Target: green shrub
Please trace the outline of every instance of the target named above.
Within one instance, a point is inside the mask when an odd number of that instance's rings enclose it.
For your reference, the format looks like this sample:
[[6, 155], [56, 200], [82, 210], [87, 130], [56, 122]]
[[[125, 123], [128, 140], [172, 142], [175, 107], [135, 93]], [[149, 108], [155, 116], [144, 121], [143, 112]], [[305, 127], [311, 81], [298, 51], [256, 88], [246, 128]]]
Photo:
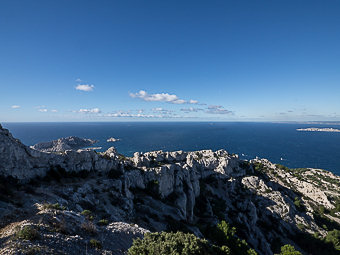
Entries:
[[297, 226], [301, 231], [304, 231], [305, 229], [305, 225], [301, 223], [298, 223]]
[[66, 207], [64, 206], [60, 206], [60, 204], [58, 203], [53, 204], [49, 203], [44, 203], [42, 206], [43, 209], [47, 209], [62, 210], [66, 210]]
[[340, 217], [335, 214], [338, 212], [340, 212], [340, 202], [338, 201], [336, 201], [335, 206], [332, 210], [331, 208], [330, 214], [334, 217]]
[[231, 254], [230, 248], [226, 246], [223, 246], [220, 248], [223, 253], [224, 251], [224, 253], [229, 255], [230, 254]]
[[296, 251], [294, 246], [288, 244], [281, 247], [281, 253], [278, 255], [303, 255], [298, 251]]
[[299, 208], [301, 206], [301, 202], [299, 198], [297, 197], [295, 197], [294, 201], [294, 205]]
[[89, 210], [85, 210], [81, 212], [81, 215], [85, 216], [87, 219], [92, 221], [93, 219], [94, 221], [94, 216], [93, 216], [91, 211]]
[[297, 245], [308, 254], [320, 254], [335, 255], [339, 255], [339, 251], [338, 249], [337, 251], [332, 242], [326, 242], [325, 238], [314, 238], [316, 237], [305, 232], [304, 233], [300, 232], [302, 233], [297, 234], [294, 236], [292, 238]]
[[144, 239], [137, 238], [133, 242], [133, 244], [128, 251], [128, 255], [150, 255], [148, 254], [157, 255], [205, 255], [209, 254], [224, 255], [230, 255], [228, 247], [224, 247], [222, 248], [210, 245], [207, 240], [201, 239], [192, 234], [180, 232], [173, 233], [173, 232], [168, 233], [164, 232], [156, 233], [149, 233], [145, 234]]
[[255, 255], [257, 254], [254, 249], [250, 249], [246, 241], [244, 240], [239, 239], [236, 235], [236, 228], [231, 226], [225, 221], [223, 220], [212, 229], [209, 229], [206, 234], [209, 239], [213, 241], [218, 245], [224, 247], [222, 246], [226, 246], [230, 248], [231, 252], [231, 254], [246, 255]]
[[81, 213], [81, 215], [85, 216], [89, 216], [93, 213], [89, 210], [83, 210]]
[[326, 209], [322, 204], [320, 207], [319, 205], [319, 211], [322, 216], [325, 212], [326, 210]]
[[294, 202], [294, 204], [297, 210], [302, 212], [305, 211], [305, 208], [301, 201], [298, 197], [295, 197]]
[[39, 239], [40, 236], [37, 230], [32, 226], [26, 225], [28, 226], [25, 226], [16, 233], [16, 237], [21, 239], [28, 240], [32, 241], [33, 240]]
[[335, 229], [333, 230], [328, 232], [326, 237], [325, 238], [325, 242], [328, 243], [334, 244], [333, 245], [335, 249], [340, 251], [340, 230]]
[[91, 239], [89, 242], [90, 247], [98, 249], [101, 249], [102, 247], [102, 246], [101, 242], [95, 239]]
[[101, 219], [97, 224], [101, 226], [109, 225], [108, 224], [108, 220], [104, 219]]
[[276, 164], [276, 167], [280, 169], [285, 171], [289, 171], [290, 169], [289, 168], [285, 166], [280, 164]]
[[253, 249], [248, 249], [247, 251], [247, 255], [257, 255], [257, 252]]
[[217, 223], [217, 227], [215, 231], [215, 241], [220, 245], [228, 244], [234, 236], [236, 233], [236, 229], [235, 227], [231, 227], [226, 221], [221, 221], [218, 225]]
[[118, 154], [118, 160], [120, 161], [124, 161], [128, 159], [123, 155], [121, 154]]

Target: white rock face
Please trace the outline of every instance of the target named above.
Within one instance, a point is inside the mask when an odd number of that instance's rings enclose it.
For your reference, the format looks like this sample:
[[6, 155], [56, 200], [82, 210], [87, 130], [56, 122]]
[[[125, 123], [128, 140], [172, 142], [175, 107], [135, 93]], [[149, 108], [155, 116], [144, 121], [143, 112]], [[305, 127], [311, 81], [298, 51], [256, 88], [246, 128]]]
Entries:
[[76, 151], [70, 150], [63, 153], [44, 153], [30, 148], [24, 145], [18, 140], [12, 137], [8, 130], [4, 129], [0, 126], [0, 175], [7, 177], [12, 177], [22, 182], [26, 182], [36, 177], [44, 177], [49, 170], [57, 168], [61, 168], [68, 172], [93, 171], [101, 171], [105, 172], [117, 167], [118, 163], [115, 159], [115, 149], [110, 148], [106, 154], [112, 159], [108, 160], [98, 155], [92, 150], [80, 150]]

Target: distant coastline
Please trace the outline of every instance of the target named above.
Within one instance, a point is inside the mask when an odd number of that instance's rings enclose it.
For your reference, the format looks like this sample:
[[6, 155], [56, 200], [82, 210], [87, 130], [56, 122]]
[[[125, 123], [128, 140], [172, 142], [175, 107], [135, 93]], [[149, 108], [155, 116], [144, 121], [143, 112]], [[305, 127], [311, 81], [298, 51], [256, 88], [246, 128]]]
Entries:
[[328, 128], [301, 128], [299, 129], [295, 129], [298, 131], [316, 132], [340, 132], [340, 129]]

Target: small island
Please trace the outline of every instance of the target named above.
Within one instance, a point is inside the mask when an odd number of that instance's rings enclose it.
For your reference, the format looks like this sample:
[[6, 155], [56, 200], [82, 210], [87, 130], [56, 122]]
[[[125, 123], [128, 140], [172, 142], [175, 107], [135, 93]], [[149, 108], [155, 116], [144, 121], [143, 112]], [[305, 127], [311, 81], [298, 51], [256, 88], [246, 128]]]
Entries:
[[52, 141], [39, 143], [32, 146], [30, 147], [33, 149], [43, 152], [63, 152], [67, 150], [76, 150], [88, 147], [98, 142], [97, 140], [76, 137], [74, 136], [69, 136], [71, 137], [61, 138]]
[[107, 139], [107, 142], [116, 142], [120, 140], [121, 139], [110, 137], [112, 138]]
[[316, 132], [340, 132], [340, 130], [339, 129], [329, 128], [303, 128], [305, 129], [300, 128], [302, 129], [297, 129], [297, 131], [301, 131]]

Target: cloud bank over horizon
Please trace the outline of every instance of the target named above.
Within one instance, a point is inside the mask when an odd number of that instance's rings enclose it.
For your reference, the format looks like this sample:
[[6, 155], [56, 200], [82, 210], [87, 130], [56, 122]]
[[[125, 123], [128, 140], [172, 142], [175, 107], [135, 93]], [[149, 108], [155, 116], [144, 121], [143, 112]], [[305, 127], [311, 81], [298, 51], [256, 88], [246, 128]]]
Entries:
[[150, 102], [165, 102], [173, 104], [196, 104], [199, 102], [196, 100], [191, 100], [193, 99], [188, 100], [184, 100], [179, 98], [177, 95], [173, 94], [166, 93], [162, 93], [148, 94], [146, 91], [142, 90], [138, 91], [140, 92], [134, 93], [129, 93], [130, 97], [135, 98], [139, 98], [145, 101]]

